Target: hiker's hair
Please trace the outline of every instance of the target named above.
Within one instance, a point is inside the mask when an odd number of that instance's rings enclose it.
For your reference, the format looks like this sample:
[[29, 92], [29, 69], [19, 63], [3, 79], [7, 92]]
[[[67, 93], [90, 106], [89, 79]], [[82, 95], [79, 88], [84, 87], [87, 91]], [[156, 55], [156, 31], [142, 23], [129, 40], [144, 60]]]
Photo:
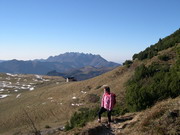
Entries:
[[107, 93], [110, 93], [110, 87], [106, 86], [104, 88]]

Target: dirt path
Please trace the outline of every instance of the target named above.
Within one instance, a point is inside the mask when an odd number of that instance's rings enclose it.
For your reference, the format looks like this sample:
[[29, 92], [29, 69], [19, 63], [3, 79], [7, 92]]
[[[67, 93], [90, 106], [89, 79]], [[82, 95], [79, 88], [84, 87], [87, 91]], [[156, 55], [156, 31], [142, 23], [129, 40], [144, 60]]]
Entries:
[[129, 126], [135, 123], [138, 119], [138, 115], [135, 113], [130, 113], [132, 114], [123, 115], [125, 116], [115, 117], [113, 119], [113, 123], [112, 121], [111, 125], [109, 129], [106, 125], [107, 125], [107, 120], [106, 118], [102, 118], [102, 123], [97, 123], [97, 121], [92, 122], [84, 128], [82, 130], [80, 134], [81, 135], [123, 135], [124, 130]]

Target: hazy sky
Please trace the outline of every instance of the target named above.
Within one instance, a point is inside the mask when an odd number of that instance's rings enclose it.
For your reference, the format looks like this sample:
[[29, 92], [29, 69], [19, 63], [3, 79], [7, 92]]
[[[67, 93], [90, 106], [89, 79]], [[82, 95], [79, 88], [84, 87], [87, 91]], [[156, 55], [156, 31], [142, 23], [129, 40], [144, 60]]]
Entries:
[[0, 60], [8, 60], [12, 59], [25, 60], [46, 58], [68, 52], [82, 52], [86, 53], [99, 54], [109, 61], [122, 62], [128, 59], [131, 59], [134, 53], [138, 53], [159, 40], [159, 38], [163, 38], [180, 28], [180, 0], [0, 0]]

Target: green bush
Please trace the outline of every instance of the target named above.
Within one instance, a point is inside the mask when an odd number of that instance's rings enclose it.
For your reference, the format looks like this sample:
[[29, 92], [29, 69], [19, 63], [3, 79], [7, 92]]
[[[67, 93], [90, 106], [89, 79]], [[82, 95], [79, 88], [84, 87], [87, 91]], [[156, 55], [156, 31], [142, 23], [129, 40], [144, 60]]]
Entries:
[[74, 113], [71, 117], [70, 121], [66, 123], [65, 128], [66, 131], [72, 129], [76, 127], [81, 127], [85, 126], [87, 122], [94, 120], [97, 116], [97, 113], [99, 109], [99, 107], [97, 107], [93, 109], [86, 108], [82, 108], [78, 110], [80, 111]]
[[159, 59], [163, 61], [168, 61], [170, 59], [169, 56], [168, 56], [164, 54], [165, 55], [162, 55], [158, 56]]
[[113, 109], [112, 114], [112, 116], [116, 116], [123, 115], [128, 112], [128, 111], [124, 105], [121, 105], [117, 103]]
[[133, 77], [127, 82], [126, 87], [126, 104], [129, 111], [139, 111], [151, 106], [156, 102], [170, 97], [174, 98], [180, 95], [180, 46], [176, 46], [177, 53], [177, 57], [176, 64], [170, 67], [168, 64], [164, 65], [165, 64], [161, 65], [158, 63], [152, 63], [150, 66], [146, 67], [145, 65], [141, 65], [135, 69], [135, 72]]
[[45, 128], [52, 128], [48, 125], [46, 125]]
[[127, 60], [122, 64], [129, 68], [133, 62], [134, 61], [128, 60]]

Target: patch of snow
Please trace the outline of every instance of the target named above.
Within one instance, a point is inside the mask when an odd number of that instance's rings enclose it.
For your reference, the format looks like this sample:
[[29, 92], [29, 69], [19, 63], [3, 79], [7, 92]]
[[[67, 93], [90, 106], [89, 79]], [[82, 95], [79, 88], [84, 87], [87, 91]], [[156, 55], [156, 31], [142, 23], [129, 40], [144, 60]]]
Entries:
[[6, 75], [14, 77], [14, 76], [18, 76], [18, 74], [16, 74], [6, 73]]
[[38, 75], [35, 75], [36, 78], [42, 80], [42, 76]]
[[13, 90], [16, 92], [18, 92], [18, 90]]
[[64, 129], [65, 131], [65, 126], [64, 126], [59, 129], [63, 131]]
[[5, 98], [10, 95], [0, 95], [0, 99]]
[[51, 80], [45, 79], [42, 80], [45, 81], [49, 81]]
[[82, 106], [84, 104], [82, 103], [78, 103], [80, 104], [76, 103], [77, 104], [73, 103], [70, 105], [75, 106]]
[[88, 92], [82, 91], [81, 92], [81, 93], [86, 94]]
[[54, 98], [52, 97], [47, 98], [50, 100]]
[[45, 102], [41, 103], [44, 105], [47, 103]]
[[4, 87], [9, 88], [14, 88], [16, 86], [11, 86], [7, 85]]
[[25, 85], [30, 88], [32, 86], [30, 85]]
[[0, 91], [6, 91], [4, 89], [0, 89]]
[[82, 106], [83, 104], [84, 103], [79, 103], [78, 105], [76, 102], [76, 106]]
[[16, 98], [19, 98], [21, 94], [21, 93], [17, 95]]
[[21, 89], [28, 89], [25, 87], [21, 87]]
[[78, 98], [74, 96], [73, 98], [72, 96], [72, 99], [76, 99]]
[[15, 76], [17, 76], [17, 74], [6, 73], [6, 75], [14, 77]]
[[31, 91], [34, 90], [34, 87], [32, 87], [28, 89]]
[[59, 82], [56, 82], [56, 84], [59, 84]]

